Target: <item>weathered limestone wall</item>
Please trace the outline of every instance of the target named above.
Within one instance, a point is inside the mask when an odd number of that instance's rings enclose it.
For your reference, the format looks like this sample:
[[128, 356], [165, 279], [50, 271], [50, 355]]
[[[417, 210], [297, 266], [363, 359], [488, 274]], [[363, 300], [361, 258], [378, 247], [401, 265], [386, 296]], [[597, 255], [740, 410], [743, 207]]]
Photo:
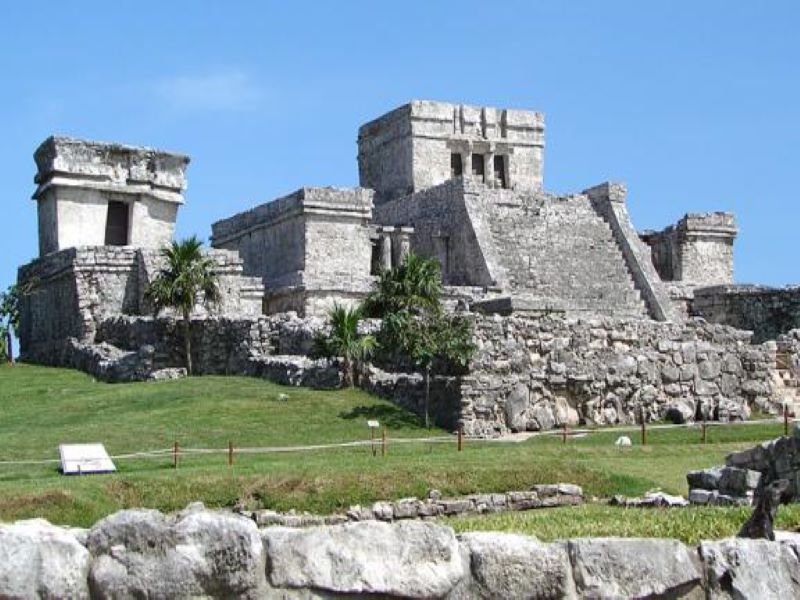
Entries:
[[590, 195], [556, 196], [541, 192], [527, 193], [487, 187], [470, 179], [457, 178], [421, 192], [379, 205], [375, 210], [375, 222], [396, 226], [414, 223], [411, 245], [415, 253], [436, 258], [441, 265], [444, 283], [448, 285], [498, 287], [513, 296], [516, 309], [530, 311], [564, 311], [569, 313], [600, 314], [645, 318], [651, 314], [662, 319], [672, 316], [670, 303], [653, 268], [633, 270], [638, 255], [621, 247], [633, 231], [634, 243], [640, 243], [629, 224], [627, 229], [620, 226], [619, 209], [614, 213], [616, 228], [611, 226], [605, 213], [613, 211], [597, 208], [603, 201], [599, 193]]
[[120, 202], [127, 206], [128, 228], [124, 245], [157, 248], [172, 240], [178, 207], [184, 202], [182, 194], [185, 187], [185, 170], [189, 160], [186, 156], [151, 149], [50, 136], [37, 150], [34, 156], [38, 170], [35, 180], [38, 186], [33, 198], [38, 201], [40, 256], [66, 248], [82, 246], [100, 246], [106, 244], [106, 226], [109, 202]]
[[733, 282], [733, 243], [738, 231], [733, 213], [718, 212], [714, 213], [688, 213], [676, 224], [670, 226], [659, 232], [648, 231], [641, 234], [641, 238], [651, 247], [653, 264], [663, 280], [688, 282], [698, 285], [728, 284]]
[[372, 252], [369, 223], [372, 215], [372, 191], [364, 189], [304, 188], [292, 194], [211, 225], [213, 247], [238, 251], [242, 258], [246, 275], [261, 277], [266, 289], [265, 310], [269, 313], [294, 310], [302, 314], [324, 314], [334, 301], [351, 302], [361, 297], [370, 289]]
[[595, 423], [604, 424], [640, 422], [642, 407], [647, 421], [668, 418], [682, 423], [704, 414], [710, 419], [746, 419], [753, 408], [775, 412], [777, 405], [772, 398], [772, 373], [775, 368], [775, 344], [749, 345], [750, 333], [723, 326], [692, 322], [678, 324], [639, 320], [534, 318], [497, 316], [476, 318], [475, 327], [478, 349], [467, 376], [462, 378], [460, 403], [465, 431], [472, 435], [491, 435], [513, 431], [548, 429], [561, 424]]
[[[145, 299], [145, 290], [163, 262], [157, 250], [101, 246], [72, 248], [51, 254], [20, 267], [18, 277], [19, 284], [31, 284], [31, 293], [22, 296], [19, 334], [22, 359], [58, 366], [68, 339], [72, 338], [82, 343], [94, 343], [100, 323], [115, 316], [151, 314], [152, 308]], [[248, 317], [257, 318], [261, 313], [263, 290], [260, 280], [242, 276], [242, 262], [234, 253], [225, 251], [212, 251], [208, 254], [215, 262], [219, 278], [221, 299], [210, 311], [199, 307], [196, 314], [236, 315], [240, 318]]]
[[405, 520], [395, 523], [368, 521], [302, 529], [282, 527], [259, 528], [254, 521], [229, 513], [208, 511], [198, 503], [173, 516], [146, 509], [124, 510], [106, 517], [87, 530], [65, 529], [39, 519], [0, 525], [0, 596], [19, 598], [205, 597], [214, 598], [307, 598], [312, 597], [456, 599], [467, 598], [792, 598], [799, 597], [800, 543], [791, 536], [780, 542], [730, 538], [687, 546], [676, 540], [653, 538], [583, 538], [547, 543], [522, 535], [474, 531], [456, 536], [452, 529], [431, 521]]
[[691, 313], [696, 316], [700, 316], [711, 322], [724, 324], [741, 329], [753, 331], [755, 341], [775, 340], [779, 335], [800, 327], [800, 286], [790, 286], [781, 288], [741, 284], [695, 288], [691, 305]]
[[495, 248], [485, 249], [476, 236], [475, 228], [482, 223], [475, 221], [465, 200], [468, 190], [477, 189], [463, 178], [455, 178], [435, 187], [375, 207], [375, 222], [385, 225], [398, 226], [414, 223], [414, 231], [411, 237], [411, 250], [420, 255], [436, 258], [440, 265], [444, 285], [456, 286], [497, 286], [497, 257], [487, 254]]
[[687, 473], [687, 482], [690, 490], [689, 501], [695, 504], [726, 505], [751, 505], [760, 487], [765, 488], [777, 480], [784, 479], [788, 481], [789, 485], [786, 491], [787, 499], [795, 502], [800, 501], [800, 428], [795, 426], [793, 433], [758, 445], [750, 449], [729, 454], [726, 458], [724, 466], [710, 468]]
[[[376, 190], [376, 204], [441, 184], [454, 176], [451, 157], [454, 153], [460, 157], [463, 176], [474, 177], [492, 187], [505, 187], [522, 191], [541, 190], [544, 140], [544, 118], [541, 113], [425, 101], [412, 101], [362, 126], [358, 131], [360, 185]], [[473, 170], [473, 156], [484, 173], [476, 174]], [[495, 174], [495, 156], [504, 164]]]
[[47, 353], [49, 345], [73, 337], [81, 341], [93, 341], [99, 320], [114, 314], [134, 314], [138, 309], [138, 279], [137, 250], [130, 248], [93, 247], [89, 248], [73, 248], [48, 255], [19, 268], [18, 283], [32, 282], [32, 291], [21, 299], [20, 329], [19, 334], [22, 358], [37, 361]]

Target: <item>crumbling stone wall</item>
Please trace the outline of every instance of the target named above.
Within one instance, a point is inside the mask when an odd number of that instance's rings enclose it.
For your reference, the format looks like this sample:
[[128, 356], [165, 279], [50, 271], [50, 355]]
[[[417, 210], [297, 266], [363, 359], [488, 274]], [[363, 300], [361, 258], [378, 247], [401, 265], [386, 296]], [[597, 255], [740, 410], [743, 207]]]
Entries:
[[699, 288], [695, 289], [691, 303], [691, 314], [702, 317], [711, 322], [724, 324], [741, 329], [753, 331], [755, 341], [775, 340], [779, 335], [800, 327], [800, 286], [790, 286], [783, 288], [776, 288], [752, 285], [727, 285]]
[[647, 231], [641, 234], [642, 239], [651, 247], [653, 263], [664, 281], [680, 281], [703, 285], [727, 284], [733, 282], [733, 243], [738, 231], [733, 213], [716, 212], [714, 213], [687, 213], [676, 225], [671, 225], [659, 232]]
[[[31, 290], [21, 297], [21, 327], [19, 333], [22, 359], [56, 366], [68, 339], [72, 338], [81, 343], [94, 343], [100, 323], [114, 316], [152, 314], [152, 307], [145, 301], [145, 290], [163, 262], [157, 250], [138, 249], [129, 247], [98, 246], [73, 248], [49, 254], [19, 268], [18, 282]], [[211, 251], [208, 256], [214, 261], [219, 276], [221, 299], [210, 311], [198, 306], [197, 315], [218, 314], [256, 317], [261, 314], [262, 288], [259, 280], [242, 276], [242, 265], [235, 253], [224, 251]]]
[[465, 430], [471, 435], [491, 435], [512, 431], [548, 429], [561, 424], [595, 423], [602, 424], [641, 422], [642, 414], [649, 421], [666, 418], [682, 422], [704, 415], [709, 419], [746, 419], [752, 409], [775, 411], [777, 407], [772, 398], [772, 373], [775, 368], [775, 344], [750, 345], [750, 333], [728, 327], [692, 321], [680, 324], [638, 320], [538, 318], [493, 316], [475, 318], [475, 332], [478, 349], [467, 376], [462, 378], [460, 403]]
[[373, 280], [371, 276], [372, 249], [369, 224], [372, 214], [372, 191], [367, 189], [303, 188], [292, 194], [212, 224], [212, 247], [238, 251], [242, 258], [245, 274], [261, 278], [266, 288], [265, 309], [268, 313], [295, 311], [301, 314], [316, 315], [324, 314], [337, 299], [347, 304], [367, 293]]
[[394, 523], [367, 521], [306, 528], [273, 527], [259, 528], [254, 521], [229, 513], [207, 510], [199, 503], [171, 516], [147, 509], [122, 510], [101, 520], [88, 530], [61, 528], [39, 519], [0, 525], [0, 596], [12, 598], [112, 598], [135, 597], [162, 598], [304, 598], [311, 597], [456, 599], [463, 598], [794, 598], [800, 596], [798, 579], [800, 543], [791, 537], [781, 542], [731, 538], [688, 546], [674, 539], [644, 538], [579, 538], [545, 544], [529, 536], [491, 532], [469, 532], [457, 536], [451, 528], [432, 521], [404, 520]]

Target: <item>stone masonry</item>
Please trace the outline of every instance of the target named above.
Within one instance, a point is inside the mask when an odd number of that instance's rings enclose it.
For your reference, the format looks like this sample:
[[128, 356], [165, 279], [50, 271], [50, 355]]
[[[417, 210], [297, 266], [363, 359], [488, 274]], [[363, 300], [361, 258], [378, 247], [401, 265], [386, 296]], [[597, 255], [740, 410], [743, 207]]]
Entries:
[[[362, 126], [358, 134], [359, 188], [305, 188], [213, 224], [209, 255], [216, 267], [223, 297], [212, 307], [197, 306], [190, 325], [198, 373], [244, 373], [295, 385], [337, 386], [342, 381], [338, 365], [309, 357], [310, 341], [334, 303], [355, 305], [369, 292], [377, 276], [412, 252], [435, 259], [441, 267], [447, 308], [461, 310], [474, 319], [478, 355], [464, 372], [433, 377], [431, 413], [445, 427], [463, 425], [470, 434], [487, 435], [573, 423], [626, 423], [641, 419], [746, 418], [751, 410], [776, 411], [800, 373], [780, 366], [799, 363], [800, 347], [784, 341], [779, 352], [771, 341], [797, 327], [795, 292], [732, 285], [736, 224], [731, 213], [689, 214], [662, 232], [637, 233], [627, 211], [625, 185], [608, 181], [571, 194], [551, 194], [543, 187], [544, 117], [536, 112], [414, 100]], [[161, 378], [180, 374], [183, 360], [179, 328], [168, 310], [154, 320], [145, 292], [162, 263], [160, 248], [171, 241], [178, 209], [185, 199], [187, 156], [150, 149], [52, 136], [35, 153], [40, 257], [19, 269], [18, 281], [27, 292], [22, 298], [20, 338], [23, 360], [81, 368], [109, 381]], [[401, 372], [402, 365], [365, 365], [360, 385], [415, 411], [422, 410], [424, 391], [420, 374]]]
[[108, 516], [87, 529], [61, 528], [39, 518], [0, 525], [0, 596], [7, 598], [321, 598], [414, 598], [425, 599], [516, 598], [795, 598], [799, 596], [800, 544], [795, 536], [785, 534], [780, 541], [733, 538], [703, 541], [692, 547], [671, 538], [576, 538], [547, 543], [522, 535], [477, 531], [457, 535], [449, 526], [435, 521], [406, 519], [393, 523], [372, 520], [304, 528], [274, 526], [260, 528], [255, 522], [240, 515], [206, 509], [202, 504], [193, 504], [172, 516], [148, 509], [126, 509]]

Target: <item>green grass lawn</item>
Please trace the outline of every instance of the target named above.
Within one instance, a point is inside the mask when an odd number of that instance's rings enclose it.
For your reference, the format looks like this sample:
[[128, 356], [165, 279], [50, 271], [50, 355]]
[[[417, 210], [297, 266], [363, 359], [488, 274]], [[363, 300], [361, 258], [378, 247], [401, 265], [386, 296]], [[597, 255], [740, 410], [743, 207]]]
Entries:
[[[0, 519], [7, 520], [40, 516], [57, 523], [85, 526], [122, 507], [146, 506], [172, 512], [197, 499], [211, 506], [232, 506], [239, 501], [249, 506], [329, 512], [380, 499], [425, 495], [433, 487], [447, 495], [525, 489], [536, 483], [571, 482], [582, 486], [588, 496], [606, 497], [618, 493], [633, 495], [658, 487], [673, 493], [686, 494], [685, 471], [723, 463], [724, 454], [782, 434], [782, 425], [766, 424], [710, 429], [707, 445], [700, 445], [698, 430], [650, 431], [648, 446], [619, 450], [612, 445], [619, 433], [600, 432], [562, 444], [559, 437], [539, 437], [520, 443], [466, 441], [463, 453], [456, 451], [456, 443], [390, 443], [387, 457], [374, 457], [368, 447], [267, 454], [237, 454], [234, 467], [228, 467], [225, 453], [185, 456], [176, 471], [169, 455], [151, 459], [117, 460], [117, 474], [67, 477], [58, 474], [56, 465], [0, 465]], [[367, 419], [379, 419], [393, 439], [446, 434], [440, 430], [425, 430], [417, 418], [389, 403], [358, 390], [322, 391], [284, 387], [256, 379], [236, 377], [202, 377], [156, 383], [104, 384], [76, 371], [20, 365], [0, 368], [0, 461], [56, 459], [58, 443], [103, 442], [111, 455], [170, 448], [176, 439], [182, 448], [226, 448], [230, 440], [236, 448], [322, 444], [368, 439]], [[589, 505], [572, 511], [546, 511], [456, 521], [454, 527], [522, 530], [548, 539], [593, 530], [645, 535], [671, 531], [685, 538], [698, 528], [670, 521], [685, 513], [725, 534], [724, 522], [738, 526], [743, 519], [742, 511], [715, 509], [672, 512], [670, 516], [630, 517], [634, 511]], [[788, 510], [786, 518], [800, 521], [800, 513]]]

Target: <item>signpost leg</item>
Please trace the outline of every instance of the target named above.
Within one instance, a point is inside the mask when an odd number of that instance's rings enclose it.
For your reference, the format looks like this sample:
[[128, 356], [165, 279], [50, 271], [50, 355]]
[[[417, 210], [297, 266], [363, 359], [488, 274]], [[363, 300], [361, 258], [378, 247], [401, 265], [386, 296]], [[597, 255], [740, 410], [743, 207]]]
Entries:
[[788, 406], [785, 402], [784, 404], [784, 408], [783, 412], [784, 420], [784, 435], [787, 436], [789, 435], [789, 415]]
[[232, 441], [229, 441], [228, 454], [228, 465], [229, 467], [233, 465], [234, 461], [234, 450]]
[[178, 468], [178, 461], [179, 447], [177, 439], [174, 443], [173, 448], [173, 468], [176, 469]]
[[381, 455], [384, 456], [386, 455], [387, 447], [387, 434], [386, 427], [384, 427], [382, 432], [382, 436]]
[[457, 433], [457, 452], [461, 452], [463, 448], [463, 424], [459, 424], [458, 426]]

